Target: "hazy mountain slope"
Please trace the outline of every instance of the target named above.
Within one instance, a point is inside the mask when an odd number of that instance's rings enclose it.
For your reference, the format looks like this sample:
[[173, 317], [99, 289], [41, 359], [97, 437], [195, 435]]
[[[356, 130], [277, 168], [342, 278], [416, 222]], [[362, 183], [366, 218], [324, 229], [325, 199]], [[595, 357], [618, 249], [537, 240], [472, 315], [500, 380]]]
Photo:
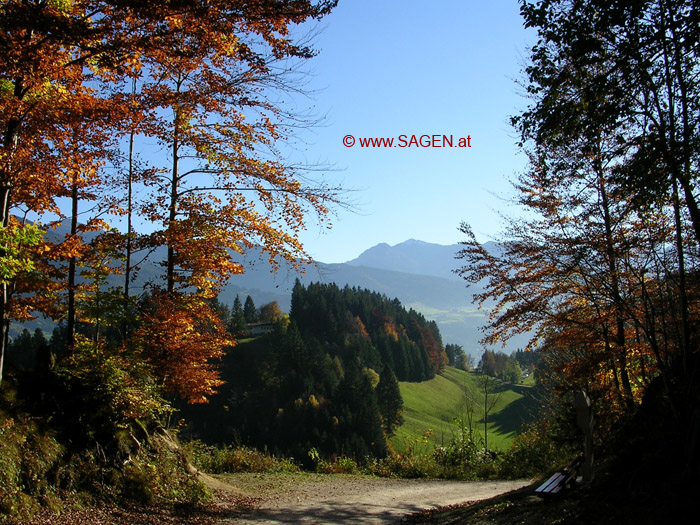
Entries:
[[[299, 274], [283, 265], [278, 273], [271, 274], [267, 265], [259, 255], [249, 256], [256, 263], [248, 268], [245, 274], [233, 277], [222, 292], [220, 300], [231, 305], [237, 293], [243, 297], [250, 295], [258, 305], [277, 299], [283, 311], [288, 309], [292, 288], [297, 277], [304, 285], [313, 282], [333, 282], [341, 286], [348, 285], [380, 292], [392, 299], [397, 298], [406, 306], [414, 309], [437, 322], [443, 337], [443, 342], [461, 344], [467, 352], [479, 357], [483, 351], [478, 342], [482, 335], [478, 328], [485, 322], [486, 312], [478, 309], [472, 302], [472, 294], [482, 290], [476, 285], [467, 289], [466, 283], [448, 271], [445, 278], [431, 274], [440, 272], [432, 269], [431, 264], [444, 269], [460, 261], [453, 260], [453, 252], [459, 245], [445, 246], [417, 241], [408, 241], [397, 246], [379, 245], [371, 248], [349, 263], [337, 264], [320, 264], [307, 268], [305, 274]], [[506, 348], [507, 352], [526, 346], [527, 337], [517, 337], [510, 341]], [[392, 261], [396, 261], [396, 268], [406, 268], [410, 263], [420, 274], [391, 269]], [[485, 246], [490, 250], [498, 249], [494, 243], [489, 243]], [[411, 253], [411, 247], [416, 248], [416, 254]]]
[[[319, 264], [307, 267], [305, 273], [298, 273], [282, 260], [278, 272], [273, 272], [265, 254], [259, 249], [252, 249], [241, 259], [246, 269], [245, 274], [233, 276], [218, 297], [224, 304], [232, 305], [237, 294], [243, 300], [250, 294], [257, 307], [276, 300], [284, 311], [289, 311], [291, 291], [297, 278], [304, 284], [323, 282], [364, 288], [384, 294], [391, 299], [398, 298], [406, 307], [415, 309], [438, 323], [444, 342], [460, 344], [468, 352], [478, 356], [483, 353], [477, 341], [482, 337], [478, 329], [485, 319], [485, 312], [477, 310], [471, 299], [473, 293], [480, 291], [477, 287], [467, 289], [464, 282], [450, 271], [462, 262], [453, 258], [459, 245], [445, 246], [419, 241], [411, 240], [392, 247], [385, 244], [371, 248], [352, 261], [342, 264]], [[142, 265], [132, 286], [132, 293], [137, 294], [147, 282], [162, 283], [164, 269], [161, 263], [165, 256], [165, 248], [155, 251]], [[54, 323], [44, 320], [23, 325], [32, 330], [38, 326], [50, 333]], [[507, 351], [525, 346], [525, 339], [510, 342]], [[111, 286], [121, 286], [122, 276], [114, 276], [110, 281]], [[65, 233], [62, 228], [50, 233], [56, 238], [62, 238]], [[13, 324], [13, 335], [22, 329], [22, 325]]]
[[421, 275], [429, 275], [453, 280], [460, 279], [453, 271], [460, 266], [460, 262], [454, 258], [459, 249], [460, 245], [439, 245], [412, 239], [393, 246], [383, 243], [375, 246], [365, 251], [357, 258], [347, 262], [348, 265], [357, 266], [364, 266]]

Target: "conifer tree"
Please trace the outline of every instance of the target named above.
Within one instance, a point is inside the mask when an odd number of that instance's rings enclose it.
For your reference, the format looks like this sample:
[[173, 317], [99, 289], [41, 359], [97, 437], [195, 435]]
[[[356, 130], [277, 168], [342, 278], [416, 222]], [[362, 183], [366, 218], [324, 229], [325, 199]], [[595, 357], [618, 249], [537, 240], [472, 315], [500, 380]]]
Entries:
[[236, 295], [234, 302], [231, 309], [231, 315], [230, 319], [229, 332], [234, 335], [239, 333], [246, 332], [248, 328], [247, 325], [242, 304], [238, 295]]
[[243, 309], [243, 313], [246, 323], [254, 323], [258, 322], [258, 313], [252, 297], [249, 294], [246, 298]]
[[386, 364], [382, 369], [379, 382], [376, 388], [377, 400], [380, 413], [381, 413], [384, 431], [389, 435], [393, 435], [395, 431], [403, 422], [403, 418], [402, 413], [403, 403], [397, 379], [390, 367]]

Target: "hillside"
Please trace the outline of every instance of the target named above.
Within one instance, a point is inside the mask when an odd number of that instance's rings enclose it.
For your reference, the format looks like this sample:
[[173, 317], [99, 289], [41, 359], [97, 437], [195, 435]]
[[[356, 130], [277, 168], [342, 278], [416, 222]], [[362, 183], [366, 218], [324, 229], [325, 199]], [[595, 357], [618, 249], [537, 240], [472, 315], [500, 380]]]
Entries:
[[[478, 341], [482, 336], [480, 329], [488, 311], [478, 309], [472, 302], [472, 295], [481, 291], [478, 286], [468, 288], [452, 271], [461, 264], [454, 257], [460, 245], [445, 246], [416, 240], [410, 240], [394, 246], [381, 244], [367, 250], [351, 261], [339, 264], [327, 264], [320, 262], [306, 267], [304, 273], [298, 273], [285, 261], [279, 261], [279, 270], [273, 272], [265, 254], [258, 248], [252, 248], [244, 256], [235, 256], [245, 267], [245, 273], [233, 276], [220, 292], [219, 300], [230, 307], [238, 294], [242, 300], [249, 294], [258, 306], [276, 300], [284, 311], [289, 311], [291, 292], [297, 278], [305, 285], [312, 283], [335, 283], [341, 288], [347, 285], [378, 292], [392, 299], [397, 297], [402, 304], [419, 312], [437, 323], [445, 343], [459, 344], [477, 359], [483, 351]], [[136, 294], [147, 282], [159, 282], [163, 273], [162, 261], [165, 257], [165, 249], [158, 249], [140, 263], [132, 288]], [[55, 323], [45, 319], [38, 319], [29, 323], [11, 325], [12, 335], [16, 337], [24, 326], [31, 331], [38, 327], [50, 335]], [[519, 336], [509, 341], [506, 347], [507, 353], [527, 346], [527, 337]], [[49, 231], [48, 236], [56, 242], [67, 234], [67, 225], [61, 225], [58, 229]], [[111, 286], [121, 286], [121, 275], [111, 275], [109, 281]], [[136, 254], [134, 259], [139, 260], [146, 254]], [[496, 249], [494, 243], [488, 243], [487, 248]]]
[[[477, 375], [447, 366], [442, 373], [431, 380], [418, 383], [399, 382], [400, 390], [404, 403], [403, 411], [404, 423], [397, 431], [391, 442], [395, 449], [401, 452], [407, 452], [411, 447], [420, 452], [447, 443], [453, 436], [456, 429], [454, 421], [457, 417], [467, 419], [467, 399], [471, 398], [474, 406], [472, 420], [475, 429], [483, 436], [483, 411], [484, 395], [479, 385]], [[530, 416], [534, 403], [529, 394], [529, 387], [521, 385], [498, 384], [495, 389], [495, 396], [501, 395], [488, 417], [488, 447], [495, 449], [505, 450], [522, 425]], [[425, 433], [431, 431], [430, 436]]]
[[[246, 257], [246, 273], [233, 277], [221, 292], [220, 301], [230, 305], [237, 294], [243, 297], [250, 295], [258, 305], [275, 299], [284, 310], [288, 310], [291, 290], [297, 277], [305, 285], [315, 282], [336, 284], [341, 288], [346, 285], [379, 292], [392, 299], [397, 298], [405, 307], [414, 309], [437, 323], [445, 343], [454, 343], [462, 346], [466, 352], [478, 358], [483, 351], [479, 341], [482, 336], [480, 329], [485, 320], [488, 310], [480, 310], [472, 302], [472, 295], [482, 290], [477, 286], [468, 287], [451, 271], [460, 266], [460, 261], [454, 259], [459, 245], [446, 246], [420, 241], [410, 240], [395, 246], [381, 244], [367, 250], [355, 259], [346, 263], [334, 264], [319, 263], [307, 267], [302, 275], [282, 263], [279, 272], [271, 273], [264, 256], [260, 252], [251, 251]], [[516, 336], [507, 343], [505, 349], [507, 353], [527, 346], [527, 336]], [[496, 250], [496, 244], [487, 243], [487, 249]]]

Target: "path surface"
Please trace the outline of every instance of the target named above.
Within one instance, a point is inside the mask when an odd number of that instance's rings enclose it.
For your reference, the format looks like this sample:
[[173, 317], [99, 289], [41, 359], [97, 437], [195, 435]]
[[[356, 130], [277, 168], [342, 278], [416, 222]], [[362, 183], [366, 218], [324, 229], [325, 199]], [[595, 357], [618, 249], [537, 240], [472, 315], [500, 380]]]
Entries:
[[252, 510], [244, 513], [240, 518], [219, 522], [223, 525], [253, 523], [276, 524], [306, 523], [323, 524], [388, 523], [395, 522], [410, 514], [431, 508], [490, 498], [528, 485], [528, 480], [504, 481], [486, 481], [474, 482], [431, 480], [392, 480], [380, 478], [329, 476], [313, 476], [307, 479], [294, 480], [283, 489], [279, 489], [272, 478], [266, 480], [265, 475], [250, 475], [246, 478], [239, 476], [226, 481], [237, 486], [244, 486], [246, 494], [259, 494], [260, 499]]

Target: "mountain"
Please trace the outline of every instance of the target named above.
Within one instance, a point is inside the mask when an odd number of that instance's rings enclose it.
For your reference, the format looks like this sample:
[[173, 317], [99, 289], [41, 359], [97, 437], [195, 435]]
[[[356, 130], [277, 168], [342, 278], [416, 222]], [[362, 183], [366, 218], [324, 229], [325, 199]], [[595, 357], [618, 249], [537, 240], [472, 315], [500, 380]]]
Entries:
[[[246, 269], [244, 274], [232, 276], [218, 297], [223, 304], [232, 305], [237, 294], [243, 300], [249, 294], [258, 307], [276, 300], [284, 312], [289, 310], [292, 289], [298, 277], [305, 286], [312, 282], [334, 283], [341, 287], [347, 285], [381, 293], [392, 299], [396, 298], [408, 308], [412, 308], [438, 323], [444, 343], [461, 344], [466, 352], [478, 357], [484, 352], [478, 342], [481, 337], [480, 327], [485, 320], [486, 311], [478, 309], [472, 302], [472, 294], [482, 290], [477, 286], [467, 289], [465, 283], [451, 271], [462, 263], [454, 257], [460, 245], [445, 246], [416, 240], [410, 240], [393, 246], [381, 244], [369, 249], [347, 263], [335, 264], [318, 263], [306, 267], [304, 273], [299, 273], [284, 261], [279, 261], [279, 270], [273, 273], [267, 257], [260, 249], [251, 249], [241, 260]], [[133, 286], [134, 293], [147, 282], [157, 282], [162, 279], [163, 269], [161, 262], [165, 256], [165, 250], [155, 250], [151, 258], [143, 263]], [[33, 330], [39, 326], [49, 335], [53, 329], [51, 321], [41, 319], [24, 325], [12, 324], [13, 337], [24, 327]], [[526, 347], [526, 338], [515, 338], [506, 347], [506, 352]], [[61, 239], [65, 232], [61, 229], [50, 234]], [[487, 249], [495, 249], [496, 245], [489, 242]]]
[[[362, 266], [414, 274], [431, 276], [463, 282], [461, 278], [454, 272], [462, 266], [462, 261], [456, 258], [457, 254], [462, 248], [461, 244], [445, 245], [435, 244], [413, 239], [392, 246], [386, 243], [381, 243], [365, 251], [358, 257], [345, 263], [352, 266]], [[498, 245], [492, 240], [483, 245], [489, 253], [498, 251]]]
[[359, 257], [345, 263], [352, 266], [363, 266], [420, 275], [432, 276], [455, 280], [460, 280], [454, 272], [460, 265], [455, 256], [460, 249], [460, 245], [439, 245], [411, 239], [394, 246], [383, 243], [377, 245], [365, 251]]
[[[248, 254], [246, 273], [232, 277], [220, 295], [220, 300], [225, 304], [232, 304], [236, 295], [240, 295], [242, 300], [249, 294], [258, 306], [276, 300], [284, 311], [289, 309], [292, 288], [297, 277], [305, 286], [312, 282], [334, 283], [338, 285], [365, 288], [387, 295], [390, 299], [397, 298], [405, 307], [414, 309], [438, 324], [444, 343], [455, 343], [463, 346], [464, 350], [478, 358], [484, 352], [478, 341], [482, 336], [479, 328], [484, 323], [487, 313], [472, 303], [472, 294], [480, 292], [481, 288], [477, 286], [467, 288], [466, 283], [451, 271], [461, 263], [453, 257], [459, 249], [459, 245], [446, 246], [414, 240], [410, 240], [395, 246], [380, 244], [367, 250], [355, 259], [345, 263], [333, 264], [318, 263], [305, 268], [304, 274], [297, 273], [287, 265], [281, 264], [279, 272], [270, 274], [269, 266], [260, 252]], [[527, 337], [515, 337], [506, 346], [505, 351], [509, 352], [527, 346]], [[495, 251], [498, 245], [490, 242], [485, 245], [487, 250]]]

